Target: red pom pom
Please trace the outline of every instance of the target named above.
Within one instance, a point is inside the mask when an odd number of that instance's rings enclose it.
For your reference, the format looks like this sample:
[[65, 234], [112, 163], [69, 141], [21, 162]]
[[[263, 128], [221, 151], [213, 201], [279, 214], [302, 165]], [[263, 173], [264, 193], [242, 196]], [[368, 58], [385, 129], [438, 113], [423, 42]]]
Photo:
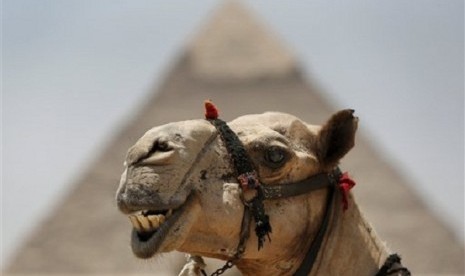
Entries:
[[214, 104], [209, 100], [206, 100], [205, 103], [205, 118], [209, 120], [213, 120], [218, 118], [218, 110]]
[[349, 176], [347, 172], [344, 172], [339, 180], [339, 188], [342, 194], [342, 198], [343, 208], [344, 211], [348, 209], [348, 194], [350, 190], [351, 189], [356, 185], [355, 181], [352, 180]]

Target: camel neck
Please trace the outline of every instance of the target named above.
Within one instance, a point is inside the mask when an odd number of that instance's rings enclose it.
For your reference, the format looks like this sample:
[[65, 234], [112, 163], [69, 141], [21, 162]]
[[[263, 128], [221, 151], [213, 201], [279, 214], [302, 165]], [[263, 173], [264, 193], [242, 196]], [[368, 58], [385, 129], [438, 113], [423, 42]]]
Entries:
[[[360, 212], [351, 194], [349, 198], [349, 210], [343, 211], [338, 197], [336, 200], [330, 225], [310, 275], [375, 275], [389, 254], [387, 248], [378, 238], [375, 232]], [[311, 239], [301, 241], [305, 250], [296, 250], [297, 254], [278, 256], [272, 259], [241, 260], [237, 265], [240, 271], [245, 275], [292, 275], [299, 267], [306, 253], [310, 247]], [[283, 248], [282, 252], [291, 252]]]
[[316, 263], [310, 275], [375, 275], [388, 256], [389, 252], [385, 244], [381, 241], [372, 227], [364, 217], [353, 198], [353, 195], [349, 195], [349, 208], [344, 212], [340, 206], [336, 207], [331, 227], [329, 229], [327, 235]]

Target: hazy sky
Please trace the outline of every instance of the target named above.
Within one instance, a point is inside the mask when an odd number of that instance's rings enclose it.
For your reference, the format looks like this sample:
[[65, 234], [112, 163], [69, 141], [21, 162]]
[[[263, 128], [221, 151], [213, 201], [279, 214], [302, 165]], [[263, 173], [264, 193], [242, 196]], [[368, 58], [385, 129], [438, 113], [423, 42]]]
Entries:
[[[200, 1], [28, 0], [4, 0], [2, 10], [2, 217], [2, 261], [6, 260], [26, 235], [67, 190], [72, 182], [95, 156], [99, 149], [126, 120], [163, 77], [173, 60], [220, 1]], [[255, 0], [244, 3], [255, 11], [298, 57], [306, 71], [318, 80], [338, 107], [352, 107], [363, 120], [363, 129], [401, 171], [419, 185], [414, 187], [436, 214], [440, 214], [462, 240], [464, 229], [464, 6], [463, 0], [433, 1], [423, 0], [411, 1], [301, 1]]]

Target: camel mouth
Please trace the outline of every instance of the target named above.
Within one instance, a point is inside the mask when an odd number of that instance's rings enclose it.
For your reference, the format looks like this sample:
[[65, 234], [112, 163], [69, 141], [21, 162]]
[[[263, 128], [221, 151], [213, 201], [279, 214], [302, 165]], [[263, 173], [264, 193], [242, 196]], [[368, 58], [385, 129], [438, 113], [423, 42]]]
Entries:
[[172, 215], [174, 209], [168, 209], [164, 210], [143, 210], [134, 212], [128, 216], [134, 228], [139, 235], [141, 240], [147, 240], [146, 236], [150, 233], [156, 232], [161, 225]]
[[176, 208], [169, 209], [149, 210], [142, 210], [134, 212], [128, 215], [133, 228], [131, 235], [131, 245], [133, 252], [137, 257], [145, 259], [150, 258], [158, 252], [163, 242], [170, 233], [175, 224], [186, 210], [185, 206], [188, 205], [189, 199]]

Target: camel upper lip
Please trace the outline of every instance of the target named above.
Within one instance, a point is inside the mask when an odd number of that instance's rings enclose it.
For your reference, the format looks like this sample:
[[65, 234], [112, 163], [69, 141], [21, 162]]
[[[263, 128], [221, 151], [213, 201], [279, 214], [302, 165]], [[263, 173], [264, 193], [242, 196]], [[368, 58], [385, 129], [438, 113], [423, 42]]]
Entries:
[[189, 199], [189, 197], [185, 202], [176, 208], [152, 210], [154, 209], [149, 209], [134, 211], [128, 214], [133, 227], [131, 235], [131, 246], [134, 254], [140, 258], [150, 258], [158, 251], [163, 241], [168, 235], [173, 225], [177, 222], [179, 218], [185, 211], [185, 206]]
[[130, 193], [124, 192], [118, 192], [116, 199], [119, 210], [124, 214], [129, 215], [144, 211], [152, 210], [153, 211], [160, 211], [178, 208], [185, 203], [185, 198], [174, 198], [168, 202], [162, 203], [158, 195], [154, 194], [144, 194], [144, 199], [141, 203], [141, 195], [137, 195], [136, 192], [134, 196]]

